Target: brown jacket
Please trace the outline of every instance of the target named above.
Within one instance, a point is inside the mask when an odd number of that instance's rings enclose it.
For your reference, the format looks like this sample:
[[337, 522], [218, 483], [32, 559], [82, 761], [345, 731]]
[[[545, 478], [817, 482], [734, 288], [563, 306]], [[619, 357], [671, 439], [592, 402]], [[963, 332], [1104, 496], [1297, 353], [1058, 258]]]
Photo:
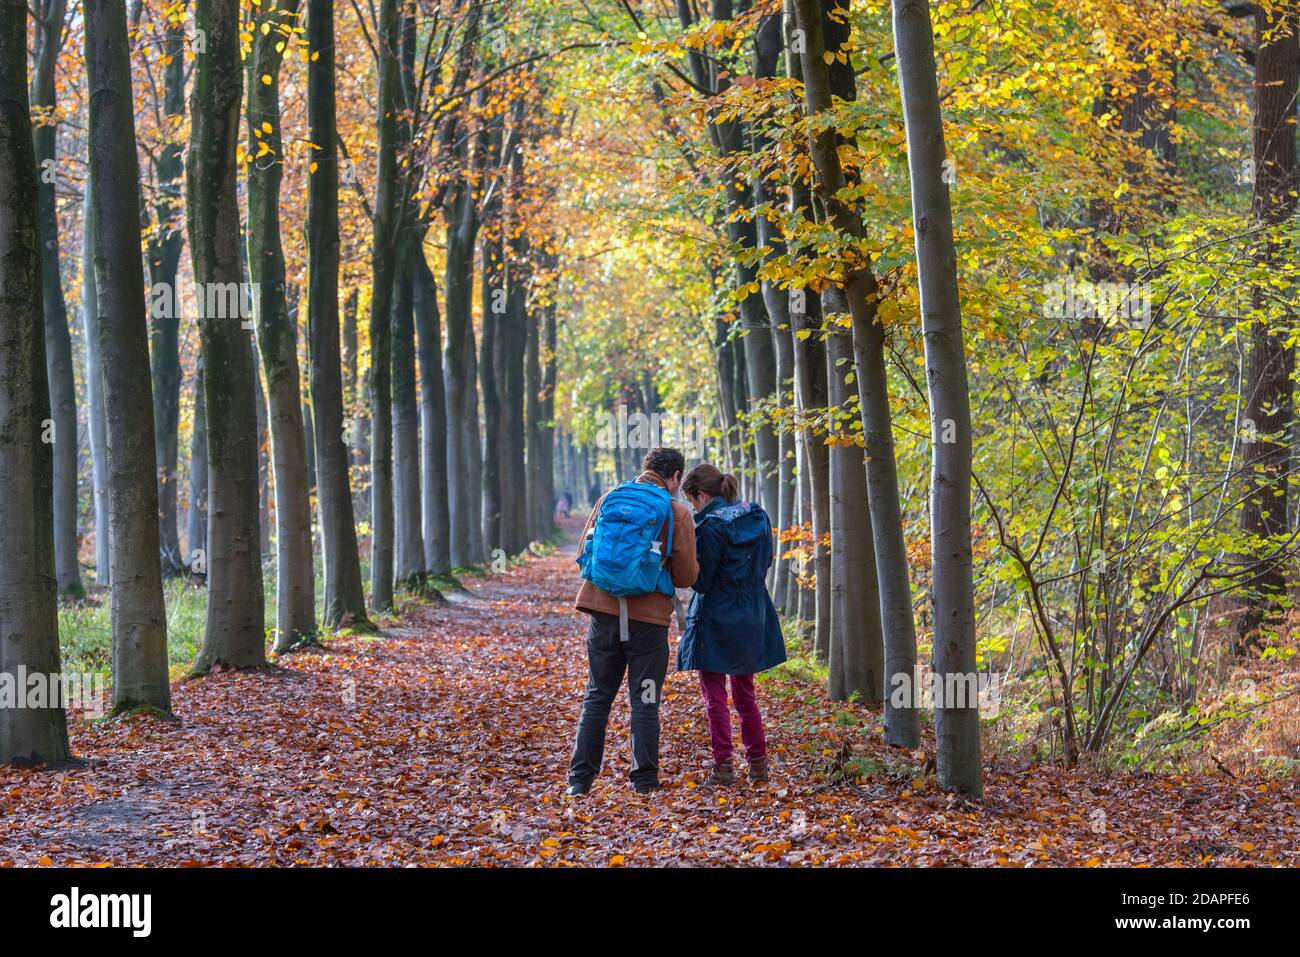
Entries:
[[[687, 506], [674, 499], [671, 504], [673, 519], [673, 535], [671, 551], [667, 564], [675, 588], [691, 587], [697, 578], [699, 569], [697, 558], [693, 515]], [[626, 598], [628, 617], [633, 620], [660, 625], [668, 625], [674, 614], [672, 599], [665, 594], [651, 593]], [[583, 580], [574, 605], [578, 610], [618, 615], [618, 600], [590, 582]], [[604, 500], [604, 495], [596, 503], [583, 531], [578, 547], [579, 553], [595, 521]], [[664, 480], [654, 471], [644, 471], [635, 481], [652, 483], [667, 488]], [[660, 536], [667, 549], [667, 525]]]

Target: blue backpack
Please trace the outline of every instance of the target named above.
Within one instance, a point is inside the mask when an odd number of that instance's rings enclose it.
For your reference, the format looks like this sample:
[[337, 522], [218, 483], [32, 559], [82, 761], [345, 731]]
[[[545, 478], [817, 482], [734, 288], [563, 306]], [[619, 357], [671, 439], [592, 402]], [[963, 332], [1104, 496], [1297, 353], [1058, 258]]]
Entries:
[[[628, 641], [626, 597], [657, 592], [672, 597], [676, 606], [676, 593], [666, 564], [671, 552], [673, 533], [673, 518], [670, 495], [665, 489], [648, 482], [625, 482], [610, 491], [601, 502], [600, 509], [577, 560], [583, 578], [619, 600], [620, 640]], [[667, 549], [663, 548], [659, 535], [667, 524]]]

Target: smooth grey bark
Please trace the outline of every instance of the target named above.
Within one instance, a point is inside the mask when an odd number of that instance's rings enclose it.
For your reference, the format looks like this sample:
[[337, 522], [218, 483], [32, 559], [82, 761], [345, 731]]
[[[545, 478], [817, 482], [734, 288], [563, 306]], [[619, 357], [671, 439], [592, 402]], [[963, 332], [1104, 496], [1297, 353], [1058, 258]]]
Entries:
[[482, 340], [478, 371], [483, 404], [482, 495], [481, 513], [482, 533], [485, 547], [490, 554], [504, 545], [502, 513], [502, 459], [503, 429], [497, 364], [501, 356], [498, 340], [502, 335], [501, 328], [505, 322], [505, 303], [503, 299], [505, 275], [501, 244], [494, 235], [499, 227], [489, 220], [481, 243], [483, 320], [482, 325]]
[[[219, 665], [232, 668], [262, 667], [265, 663], [265, 604], [260, 555], [257, 371], [249, 334], [239, 317], [204, 316], [200, 321], [208, 439], [208, 600], [204, 640], [193, 670], [200, 675]], [[186, 156], [188, 235], [196, 282], [200, 289], [237, 288], [242, 278], [235, 153], [239, 134], [242, 85], [239, 45], [239, 10], [237, 0], [195, 0], [196, 26], [206, 37], [206, 51], [197, 57], [191, 102], [191, 142]]]
[[396, 139], [397, 135], [399, 22], [396, 0], [381, 0], [376, 28], [377, 36], [378, 78], [376, 187], [372, 236], [369, 385], [371, 426], [371, 494], [370, 498], [371, 546], [371, 607], [377, 612], [390, 611], [393, 605], [394, 571], [394, 530], [391, 365], [391, 314], [400, 210], [397, 201]]
[[201, 355], [197, 363], [194, 388], [193, 425], [190, 454], [190, 492], [187, 519], [187, 552], [186, 565], [192, 573], [207, 576], [207, 531], [208, 471], [206, 399]]
[[418, 338], [417, 354], [420, 378], [422, 498], [421, 516], [426, 568], [431, 576], [451, 576], [449, 499], [447, 453], [448, 429], [441, 354], [442, 340], [436, 280], [425, 258], [421, 243], [415, 243], [411, 254], [413, 259], [415, 324]]
[[[414, 248], [417, 242], [418, 205], [409, 198], [415, 171], [409, 167], [401, 178], [402, 196], [392, 302], [392, 338], [391, 361], [395, 579], [406, 591], [434, 595], [428, 588], [424, 554], [420, 462], [420, 416], [417, 381], [414, 306]], [[403, 7], [399, 27], [399, 88], [404, 116], [398, 127], [398, 150], [408, 151], [412, 146], [414, 117], [419, 107], [415, 62], [417, 58], [418, 32], [413, 7]]]
[[[20, 673], [56, 676], [61, 673], [53, 533], [53, 448], [41, 440], [50, 411], [46, 374], [44, 322], [36, 166], [27, 85], [27, 8], [20, 0], [0, 0], [0, 198], [5, 213], [0, 216], [0, 353], [0, 503], [0, 632], [0, 674], [17, 685]], [[66, 716], [60, 701], [54, 706], [0, 708], [0, 765], [59, 765], [69, 758]]]
[[[873, 551], [883, 618], [882, 627], [889, 660], [884, 679], [889, 684], [898, 676], [910, 684], [914, 676], [908, 665], [915, 663], [915, 632], [911, 612], [911, 595], [898, 494], [884, 358], [884, 336], [877, 314], [879, 291], [869, 264], [864, 262], [846, 269], [842, 289], [853, 328], [853, 349], [864, 425], [868, 468], [867, 487], [873, 522]], [[853, 100], [856, 88], [851, 64], [835, 61], [828, 66], [824, 53], [838, 51], [848, 38], [848, 22], [837, 11], [847, 11], [843, 0], [795, 0], [796, 21], [805, 34], [806, 57], [801, 58], [806, 113], [811, 116], [830, 110], [834, 99]], [[811, 137], [810, 150], [817, 176], [817, 189], [830, 226], [850, 240], [864, 235], [862, 217], [841, 198], [849, 179], [838, 158], [839, 136], [833, 126], [823, 126]], [[913, 696], [886, 697], [886, 723], [892, 743], [913, 745], [917, 742], [918, 716], [910, 713]]]
[[450, 191], [447, 206], [446, 264], [444, 281], [445, 297], [446, 338], [443, 365], [448, 431], [448, 475], [450, 488], [451, 562], [454, 567], [467, 567], [482, 562], [485, 557], [481, 527], [482, 459], [479, 444], [477, 371], [476, 347], [472, 319], [473, 251], [479, 224], [470, 185], [462, 178]]
[[420, 592], [424, 591], [426, 576], [421, 509], [419, 409], [416, 375], [416, 357], [414, 315], [413, 241], [406, 235], [399, 246], [399, 259], [395, 277], [392, 313], [392, 423], [395, 540], [395, 579], [407, 591]]
[[[933, 35], [928, 4], [919, 0], [893, 0], [893, 24], [897, 67], [907, 140], [920, 301], [931, 418], [932, 477], [930, 498], [934, 619], [934, 670], [946, 687], [950, 676], [974, 678], [977, 666], [970, 514], [972, 459], [972, 434], [949, 189], [942, 174], [946, 150], [934, 55]], [[936, 763], [940, 787], [977, 796], [983, 795], [978, 701], [956, 702], [936, 693]]]
[[[155, 165], [158, 196], [153, 213], [154, 220], [148, 243], [149, 273], [152, 287], [176, 293], [178, 271], [183, 243], [183, 148], [170, 139], [182, 122], [185, 105], [185, 27], [183, 7], [167, 20], [163, 41], [165, 54], [172, 59], [164, 68], [164, 120], [169, 126], [169, 140], [161, 147]], [[155, 428], [155, 450], [160, 518], [160, 558], [164, 575], [179, 574], [186, 564], [179, 545], [178, 493], [179, 427], [181, 372], [179, 348], [180, 309], [172, 309], [151, 317], [151, 367]]]
[[159, 515], [144, 278], [140, 260], [141, 206], [125, 6], [112, 0], [88, 0], [85, 4], [85, 56], [89, 89], [88, 139], [100, 370], [106, 416], [110, 527], [113, 711], [122, 712], [141, 707], [170, 711], [166, 624], [161, 567], [158, 559]]
[[249, 163], [247, 185], [247, 251], [259, 351], [265, 378], [275, 502], [277, 602], [274, 648], [280, 654], [316, 638], [312, 529], [306, 436], [303, 417], [296, 323], [289, 309], [279, 214], [284, 151], [279, 96], [279, 74], [286, 37], [296, 25], [298, 0], [282, 0], [273, 8], [257, 8], [253, 16], [253, 36], [246, 112], [251, 142], [266, 144], [270, 153]]
[[[257, 428], [259, 545], [260, 560], [265, 564], [272, 559], [270, 505], [273, 493], [269, 451], [270, 447], [267, 395], [258, 360], [256, 343], [251, 336], [249, 344], [252, 362]], [[241, 253], [247, 248], [241, 243]]]
[[[846, 422], [841, 424], [837, 441], [829, 452], [830, 570], [830, 632], [828, 696], [833, 700], [848, 700], [855, 692], [864, 704], [881, 702], [884, 691], [884, 650], [873, 542], [873, 529], [868, 505], [863, 449], [854, 440]], [[842, 410], [847, 407], [852, 390], [843, 380], [852, 367], [852, 347], [847, 332], [832, 332], [826, 340], [830, 405]], [[828, 313], [846, 312], [841, 289], [832, 285], [823, 292], [823, 309]]]
[[[501, 404], [500, 454], [502, 505], [501, 517], [502, 546], [510, 556], [524, 552], [529, 544], [525, 406], [525, 356], [527, 344], [528, 246], [517, 211], [510, 208], [505, 219], [511, 238], [505, 245], [507, 256], [505, 274], [506, 309], [502, 319], [498, 341], [497, 385]], [[518, 189], [522, 188], [522, 150], [516, 149], [511, 152], [509, 160], [512, 208]], [[523, 111], [516, 109], [515, 139], [520, 135], [519, 117]]]
[[367, 615], [349, 476], [351, 457], [344, 435], [346, 406], [356, 398], [356, 292], [347, 299], [350, 333], [345, 331], [348, 377], [345, 387], [338, 298], [340, 251], [338, 200], [338, 158], [335, 78], [334, 0], [307, 0], [308, 84], [307, 108], [310, 140], [319, 147], [312, 154], [317, 167], [308, 180], [307, 240], [308, 244], [308, 327], [311, 406], [314, 418], [318, 507], [320, 515], [324, 577], [324, 623], [328, 626], [371, 627]]
[[885, 338], [882, 324], [876, 322], [864, 327], [855, 327], [853, 339], [858, 373], [857, 378], [866, 447], [867, 490], [873, 526], [875, 555], [880, 587], [880, 609], [884, 631], [886, 696], [884, 719], [886, 743], [914, 749], [920, 745], [920, 713], [911, 694], [893, 696], [890, 692], [900, 681], [910, 688], [916, 676], [916, 638], [906, 544], [902, 529], [902, 519], [885, 363]]
[[31, 107], [42, 114], [34, 130], [34, 147], [38, 172], [37, 199], [41, 248], [46, 361], [53, 428], [54, 473], [54, 534], [56, 574], [60, 596], [82, 598], [85, 594], [80, 575], [78, 517], [78, 454], [76, 396], [71, 337], [60, 275], [60, 246], [55, 174], [57, 130], [53, 117], [56, 106], [55, 66], [64, 39], [66, 0], [41, 0], [36, 27], [36, 56], [31, 91]]
[[[525, 363], [525, 378], [529, 515], [528, 538], [533, 541], [549, 540], [556, 532], [555, 509], [557, 498], [555, 486], [556, 462], [555, 452], [554, 399], [557, 373], [556, 356], [557, 327], [554, 302], [527, 309], [527, 339]], [[553, 272], [555, 267], [554, 256], [549, 251], [539, 250], [542, 270]], [[569, 491], [577, 493], [571, 483], [566, 481]]]
[[99, 366], [97, 296], [94, 275], [93, 212], [91, 183], [87, 177], [83, 189], [82, 286], [82, 318], [86, 355], [86, 386], [88, 430], [92, 461], [92, 497], [96, 550], [95, 582], [99, 586], [108, 586], [111, 581], [109, 546], [110, 541], [106, 423], [102, 384]]

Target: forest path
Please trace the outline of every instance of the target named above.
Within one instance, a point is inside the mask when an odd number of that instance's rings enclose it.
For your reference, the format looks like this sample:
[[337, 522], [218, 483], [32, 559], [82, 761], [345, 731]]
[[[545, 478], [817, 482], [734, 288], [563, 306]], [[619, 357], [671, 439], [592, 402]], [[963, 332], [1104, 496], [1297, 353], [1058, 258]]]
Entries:
[[[173, 702], [180, 723], [144, 718], [108, 723], [71, 722], [73, 750], [88, 766], [54, 773], [0, 769], [0, 864], [313, 864], [935, 864], [1295, 864], [1300, 791], [1294, 782], [1203, 777], [1111, 776], [995, 761], [986, 773], [987, 803], [975, 806], [938, 792], [922, 770], [927, 756], [885, 749], [873, 714], [828, 703], [820, 690], [781, 670], [759, 685], [775, 767], [772, 783], [710, 791], [696, 784], [709, 753], [696, 677], [670, 671], [663, 713], [661, 776], [666, 789], [643, 797], [628, 787], [627, 698], [616, 703], [607, 740], [606, 765], [591, 794], [577, 800], [564, 797], [565, 772], [585, 679], [584, 618], [571, 610], [576, 576], [569, 545], [490, 578], [466, 580], [470, 595], [444, 608], [418, 608], [383, 636], [338, 638], [323, 650], [294, 654], [270, 671], [220, 674], [176, 685]], [[841, 760], [863, 761], [873, 773], [860, 788], [835, 782], [834, 767]]]

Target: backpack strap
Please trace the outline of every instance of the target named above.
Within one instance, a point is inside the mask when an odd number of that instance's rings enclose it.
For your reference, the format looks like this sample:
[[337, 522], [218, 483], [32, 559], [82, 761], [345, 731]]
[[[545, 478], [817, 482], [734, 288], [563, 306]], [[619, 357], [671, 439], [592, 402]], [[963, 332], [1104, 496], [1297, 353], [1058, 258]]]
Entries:
[[628, 642], [630, 638], [629, 631], [629, 624], [627, 603], [625, 597], [617, 597], [619, 612], [619, 627], [620, 641], [624, 643]]
[[[670, 495], [667, 526], [668, 531], [665, 555], [662, 563], [665, 568], [672, 550], [674, 516], [671, 497]], [[674, 586], [671, 597], [680, 632], [684, 633], [686, 629], [686, 616], [681, 602]]]

